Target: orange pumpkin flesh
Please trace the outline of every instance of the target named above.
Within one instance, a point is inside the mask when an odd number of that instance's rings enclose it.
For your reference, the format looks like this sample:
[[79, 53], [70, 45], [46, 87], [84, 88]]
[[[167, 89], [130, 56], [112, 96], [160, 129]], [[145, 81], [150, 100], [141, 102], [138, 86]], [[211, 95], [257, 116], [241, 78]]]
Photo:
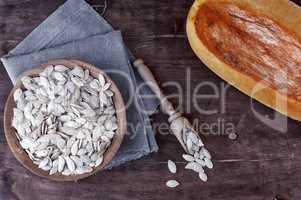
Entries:
[[[242, 1], [232, 0], [221, 0], [217, 1], [209, 0], [196, 0], [191, 9], [187, 21], [187, 32], [190, 44], [197, 55], [207, 66], [224, 79], [232, 84], [243, 92], [270, 107], [297, 120], [301, 120], [301, 43], [300, 41], [301, 31], [299, 27], [294, 28], [293, 24], [301, 26], [301, 9], [291, 2], [284, 0], [279, 0], [275, 1], [269, 0], [246, 0]], [[278, 17], [285, 12], [287, 16]], [[292, 11], [290, 17], [288, 11]]]

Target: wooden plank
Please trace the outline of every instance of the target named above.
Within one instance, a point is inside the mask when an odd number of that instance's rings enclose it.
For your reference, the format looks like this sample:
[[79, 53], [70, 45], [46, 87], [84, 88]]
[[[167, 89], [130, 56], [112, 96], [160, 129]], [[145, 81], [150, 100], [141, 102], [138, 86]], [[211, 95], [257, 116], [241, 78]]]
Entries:
[[[184, 101], [179, 103], [178, 99], [172, 99], [175, 104], [181, 104], [180, 108], [192, 121], [197, 119], [202, 123], [212, 125], [222, 118], [227, 123], [233, 123], [239, 136], [236, 141], [230, 141], [226, 136], [204, 135], [204, 140], [214, 156], [215, 168], [208, 173], [209, 181], [205, 184], [198, 180], [196, 174], [183, 170], [184, 164], [181, 158], [182, 150], [174, 137], [170, 135], [157, 134], [156, 137], [160, 148], [159, 152], [139, 160], [130, 162], [77, 183], [56, 183], [34, 176], [20, 165], [12, 155], [7, 146], [3, 132], [3, 123], [0, 124], [2, 132], [0, 139], [0, 199], [100, 199], [201, 199], [230, 200], [237, 199], [252, 200], [271, 199], [279, 194], [291, 200], [300, 199], [301, 161], [298, 156], [301, 152], [301, 146], [300, 123], [288, 119], [288, 131], [284, 134], [269, 128], [255, 117], [250, 107], [250, 98], [231, 87], [226, 92], [226, 113], [220, 113], [221, 106], [220, 99], [200, 99], [196, 101], [202, 108], [220, 110], [217, 114], [207, 116], [201, 115], [187, 98], [201, 81], [208, 81], [216, 85], [226, 84], [203, 65], [196, 57], [190, 49], [185, 33], [185, 20], [187, 12], [193, 0], [151, 0], [145, 1], [119, 0], [109, 0], [105, 17], [114, 27], [123, 31], [125, 42], [137, 57], [142, 57], [151, 68], [157, 78], [162, 84], [172, 80], [178, 83], [184, 88]], [[13, 0], [2, 1], [0, 3], [0, 56], [4, 55], [28, 34], [64, 1], [60, 0], [48, 0], [44, 1], [34, 0], [17, 1]], [[9, 91], [12, 86], [2, 66], [0, 76], [0, 111], [3, 113], [4, 103]], [[179, 171], [178, 175], [171, 175], [166, 168], [168, 158], [174, 160], [178, 163]], [[176, 178], [182, 183], [178, 189], [169, 189], [165, 187], [165, 181], [172, 178]], [[272, 116], [274, 111], [255, 102], [256, 111]], [[154, 125], [159, 126], [167, 122], [166, 117], [157, 113], [153, 118]], [[186, 74], [188, 67], [191, 71], [191, 89], [186, 88]], [[164, 93], [173, 94], [176, 90], [171, 87], [164, 87]], [[200, 88], [199, 94], [212, 92], [210, 88]], [[98, 5], [103, 3], [95, 0], [88, 2], [94, 5]], [[1, 122], [4, 115], [0, 114]], [[166, 134], [168, 129], [161, 131]], [[301, 4], [301, 1], [294, 1]]]

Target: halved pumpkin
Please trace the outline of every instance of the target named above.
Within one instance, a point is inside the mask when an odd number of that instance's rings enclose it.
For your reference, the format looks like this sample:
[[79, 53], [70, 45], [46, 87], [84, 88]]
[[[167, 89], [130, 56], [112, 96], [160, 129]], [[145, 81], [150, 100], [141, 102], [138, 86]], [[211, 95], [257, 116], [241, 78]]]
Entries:
[[189, 11], [186, 28], [189, 42], [196, 55], [214, 72], [226, 81], [244, 93], [264, 104], [294, 119], [301, 121], [301, 12], [301, 8], [292, 2], [287, 0], [196, 0]]

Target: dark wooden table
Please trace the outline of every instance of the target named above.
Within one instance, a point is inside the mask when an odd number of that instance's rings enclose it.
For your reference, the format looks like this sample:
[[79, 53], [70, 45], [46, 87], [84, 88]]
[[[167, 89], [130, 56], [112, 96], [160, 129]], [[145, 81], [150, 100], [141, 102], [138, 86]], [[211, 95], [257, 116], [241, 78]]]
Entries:
[[[209, 179], [208, 183], [202, 183], [195, 174], [184, 169], [184, 164], [181, 157], [182, 149], [174, 137], [170, 135], [157, 134], [156, 138], [160, 147], [159, 152], [104, 172], [76, 183], [59, 183], [40, 178], [32, 174], [19, 164], [10, 151], [5, 140], [2, 121], [3, 117], [4, 104], [12, 85], [3, 66], [0, 69], [0, 107], [1, 111], [0, 160], [0, 200], [7, 200], [13, 199], [32, 200], [38, 199], [53, 200], [128, 199], [179, 199], [226, 200], [271, 200], [275, 198], [286, 200], [301, 200], [301, 124], [292, 120], [288, 120], [288, 131], [282, 133], [271, 128], [263, 123], [254, 115], [250, 106], [250, 98], [232, 87], [227, 88], [225, 102], [225, 113], [221, 109], [223, 105], [220, 98], [198, 99], [198, 104], [208, 109], [218, 109], [217, 114], [205, 115], [200, 115], [186, 96], [192, 95], [192, 89], [202, 81], [208, 81], [221, 87], [226, 84], [199, 61], [190, 49], [185, 32], [185, 19], [189, 8], [194, 0], [121, 0], [110, 0], [104, 16], [115, 28], [123, 31], [125, 42], [136, 55], [145, 59], [158, 80], [162, 83], [169, 81], [177, 81], [183, 88], [187, 88], [186, 74], [190, 69], [191, 79], [191, 89], [184, 89], [184, 101], [180, 103], [179, 109], [187, 114], [190, 119], [198, 119], [202, 122], [212, 124], [220, 121], [234, 124], [236, 132], [239, 136], [237, 140], [229, 140], [227, 136], [213, 135], [203, 136], [207, 146], [211, 151], [214, 158], [215, 168], [208, 173]], [[62, 0], [0, 0], [0, 56], [5, 54], [18, 43], [60, 5], [65, 2]], [[168, 171], [166, 165], [168, 158], [178, 162], [179, 172], [175, 175], [171, 175]], [[181, 186], [175, 189], [170, 189], [165, 186], [165, 181], [172, 178], [176, 178], [181, 182]], [[272, 116], [275, 112], [256, 102], [254, 106], [258, 112]], [[153, 118], [155, 124], [167, 122], [166, 117], [157, 113]], [[211, 88], [201, 87], [199, 94], [212, 94]], [[101, 8], [97, 6], [103, 2], [94, 0], [88, 2], [101, 12]], [[165, 86], [163, 91], [167, 94], [175, 93], [175, 88]], [[174, 104], [179, 105], [178, 101], [173, 99]]]

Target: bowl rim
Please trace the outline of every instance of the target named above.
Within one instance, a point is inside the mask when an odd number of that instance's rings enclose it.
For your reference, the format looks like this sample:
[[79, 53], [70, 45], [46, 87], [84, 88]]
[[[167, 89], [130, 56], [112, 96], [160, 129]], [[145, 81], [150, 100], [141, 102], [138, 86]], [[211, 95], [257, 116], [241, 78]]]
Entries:
[[[52, 180], [57, 181], [76, 181], [90, 176], [104, 169], [104, 168], [113, 158], [117, 152], [121, 145], [126, 131], [126, 127], [127, 123], [124, 102], [120, 91], [115, 83], [104, 71], [99, 69], [93, 65], [80, 60], [72, 59], [54, 59], [47, 62], [48, 63], [43, 63], [24, 72], [18, 77], [14, 86], [11, 90], [5, 104], [4, 115], [4, 129], [6, 140], [8, 144], [11, 151], [16, 159], [26, 168], [38, 176]], [[97, 74], [101, 73], [105, 77], [107, 81], [111, 83], [111, 89], [114, 94], [113, 99], [113, 103], [117, 111], [116, 115], [118, 126], [118, 128], [112, 140], [111, 144], [104, 154], [104, 159], [101, 165], [100, 165], [95, 168], [94, 167], [92, 172], [79, 175], [73, 175], [67, 176], [57, 173], [53, 175], [49, 175], [49, 171], [45, 171], [39, 168], [32, 161], [29, 157], [25, 150], [21, 147], [18, 139], [15, 133], [16, 130], [12, 127], [11, 123], [13, 115], [13, 108], [15, 108], [15, 103], [13, 97], [14, 91], [18, 88], [22, 87], [21, 78], [27, 75], [32, 76], [37, 74], [50, 65], [59, 65], [59, 64], [63, 65], [69, 68], [73, 68], [79, 66], [84, 69], [88, 69], [92, 77], [96, 78], [93, 74]]]

